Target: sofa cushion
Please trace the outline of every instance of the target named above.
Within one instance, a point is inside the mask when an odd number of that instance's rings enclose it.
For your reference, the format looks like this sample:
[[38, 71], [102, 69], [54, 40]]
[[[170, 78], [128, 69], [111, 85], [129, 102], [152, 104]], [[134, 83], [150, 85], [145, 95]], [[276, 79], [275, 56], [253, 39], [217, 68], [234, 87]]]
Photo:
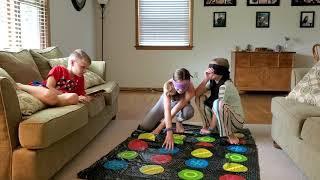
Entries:
[[100, 113], [105, 107], [106, 105], [105, 106], [105, 101], [104, 96], [97, 96], [95, 97], [87, 104], [89, 113], [89, 117], [93, 117]]
[[44, 49], [32, 49], [32, 51], [40, 54], [44, 57], [50, 59], [56, 58], [60, 58], [64, 56], [63, 55], [60, 49], [59, 48], [59, 47], [54, 46], [52, 47], [48, 47]]
[[[93, 72], [87, 69], [85, 73], [84, 72], [85, 85], [85, 89], [105, 83], [105, 82], [100, 76]], [[61, 65], [65, 67], [69, 66], [68, 65], [68, 59], [67, 57], [65, 58], [50, 59], [49, 62], [50, 66], [52, 67], [56, 66]]]
[[319, 151], [320, 151], [320, 145], [319, 141], [320, 133], [320, 117], [310, 117], [304, 122], [301, 133], [301, 137], [304, 141], [306, 144], [310, 144], [311, 146], [315, 148]]
[[19, 128], [19, 139], [22, 147], [30, 149], [40, 149], [45, 148], [58, 141], [73, 132], [85, 125], [88, 121], [88, 113], [87, 109], [84, 104], [80, 104], [76, 105], [72, 105], [68, 106], [51, 108], [45, 109], [36, 113], [32, 115], [26, 120], [20, 123]]
[[47, 58], [40, 54], [32, 50], [30, 50], [31, 55], [32, 55], [35, 62], [43, 79], [46, 79], [48, 74], [51, 69], [51, 67]]
[[16, 86], [16, 84], [13, 78], [2, 68], [0, 68], [0, 76], [4, 77], [8, 79], [9, 79], [9, 81], [13, 84], [11, 85]]
[[320, 85], [319, 87], [320, 81], [320, 62], [318, 62], [315, 66], [310, 69], [310, 70], [294, 88], [289, 94], [287, 97], [288, 99], [292, 99], [302, 103], [306, 103], [317, 106], [320, 106]]
[[28, 116], [35, 113], [36, 112], [45, 108], [46, 106], [45, 104], [40, 101], [40, 100], [28, 93], [24, 91], [18, 90], [16, 91], [19, 102], [19, 104], [22, 115], [27, 116]]
[[296, 100], [287, 99], [283, 97], [274, 97], [273, 99], [272, 97], [271, 107], [271, 111], [273, 115], [277, 115], [279, 113], [285, 113], [290, 115], [295, 118], [299, 120], [306, 119], [311, 116], [320, 116], [320, 108], [312, 105], [298, 102], [294, 101]]
[[20, 83], [27, 84], [32, 81], [36, 80], [39, 81], [43, 80], [39, 71], [30, 53], [26, 50], [21, 50], [23, 51], [15, 52], [7, 52], [1, 51], [0, 54], [0, 67], [2, 67], [15, 81]]

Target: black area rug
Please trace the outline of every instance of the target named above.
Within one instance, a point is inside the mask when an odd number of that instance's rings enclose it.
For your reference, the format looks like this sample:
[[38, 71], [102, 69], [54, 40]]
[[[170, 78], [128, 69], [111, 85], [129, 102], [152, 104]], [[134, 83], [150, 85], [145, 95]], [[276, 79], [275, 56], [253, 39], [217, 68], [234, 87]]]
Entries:
[[[139, 142], [144, 141], [148, 148], [141, 150], [135, 150], [132, 155], [132, 147], [127, 145], [138, 140], [139, 135], [147, 132], [137, 129], [124, 141], [99, 160], [87, 168], [78, 173], [78, 178], [94, 180], [115, 179], [124, 180], [147, 179], [181, 179], [179, 172], [185, 175], [191, 179], [228, 180], [246, 179], [251, 180], [259, 180], [260, 178], [257, 147], [253, 138], [249, 130], [245, 128], [238, 136], [245, 135], [240, 139], [241, 145], [230, 145], [225, 138], [220, 138], [217, 133], [208, 136], [204, 140], [210, 140], [208, 142], [199, 144], [199, 137], [205, 137], [198, 133], [201, 127], [190, 125], [184, 125], [187, 133], [179, 134], [186, 136], [181, 142], [181, 136], [177, 136], [175, 147], [178, 152], [172, 151], [168, 152], [161, 147], [165, 136], [163, 133], [156, 136], [155, 141], [140, 139]], [[152, 175], [143, 174], [140, 170], [144, 165], [159, 165], [163, 168], [163, 172]], [[242, 172], [231, 172], [223, 169], [224, 164], [228, 168], [231, 163], [237, 163], [246, 167], [248, 171]], [[202, 158], [195, 157], [190, 153], [199, 148], [205, 149], [211, 152], [213, 156]], [[226, 158], [227, 153], [236, 153], [246, 157], [247, 161], [239, 161], [238, 157], [233, 154], [233, 158]], [[123, 159], [117, 154], [131, 150], [131, 157]], [[163, 155], [169, 155], [171, 159], [161, 159]], [[209, 152], [201, 152], [197, 154], [207, 155]], [[160, 158], [160, 162], [155, 162], [156, 157]], [[185, 168], [191, 170], [191, 172], [184, 172]], [[193, 170], [199, 171], [202, 176], [194, 172]], [[209, 142], [214, 137], [215, 142]], [[189, 164], [193, 160], [198, 162]], [[146, 172], [152, 173], [153, 171], [147, 171]]]

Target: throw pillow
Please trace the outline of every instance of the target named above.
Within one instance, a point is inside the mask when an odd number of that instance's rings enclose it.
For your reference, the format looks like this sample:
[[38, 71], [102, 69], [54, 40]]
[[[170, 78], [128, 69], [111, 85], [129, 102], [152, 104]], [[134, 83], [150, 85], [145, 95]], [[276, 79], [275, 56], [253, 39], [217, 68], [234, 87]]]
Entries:
[[40, 54], [44, 57], [49, 59], [58, 58], [62, 58], [63, 56], [63, 55], [59, 48], [54, 46], [55, 47], [50, 47], [43, 49], [33, 49], [32, 51]]
[[36, 64], [43, 79], [46, 79], [49, 72], [51, 68], [50, 64], [49, 63], [49, 59], [38, 53], [32, 50], [29, 50], [29, 51], [33, 58]]
[[292, 99], [302, 103], [306, 103], [320, 107], [320, 62], [318, 62], [315, 66], [310, 69], [310, 70], [294, 88], [289, 94], [286, 98], [288, 99]]
[[[105, 83], [105, 82], [100, 76], [93, 72], [87, 69], [85, 73], [84, 72], [85, 85], [85, 89]], [[49, 64], [53, 67], [59, 65], [63, 65], [61, 66], [67, 67], [68, 63], [68, 58], [59, 58], [57, 59], [51, 59], [49, 60]]]
[[46, 106], [38, 99], [30, 94], [26, 92], [21, 90], [17, 90], [17, 95], [19, 102], [19, 104], [22, 115], [27, 116], [31, 115], [40, 110], [44, 109]]
[[41, 81], [43, 80], [39, 71], [31, 55], [27, 50], [22, 50], [24, 51], [16, 52], [9, 52], [1, 51], [0, 54], [0, 67], [1, 67], [17, 82], [25, 84], [28, 84], [29, 82], [37, 80], [37, 81]]

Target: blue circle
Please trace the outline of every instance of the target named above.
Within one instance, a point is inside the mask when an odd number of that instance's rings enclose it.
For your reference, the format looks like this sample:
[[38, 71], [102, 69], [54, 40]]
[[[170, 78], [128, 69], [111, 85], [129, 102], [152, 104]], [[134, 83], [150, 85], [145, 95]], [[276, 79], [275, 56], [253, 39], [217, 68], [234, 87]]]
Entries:
[[227, 147], [227, 149], [233, 152], [240, 153], [244, 153], [248, 151], [248, 148], [244, 146], [238, 145], [231, 145]]
[[171, 150], [164, 148], [160, 148], [159, 151], [160, 154], [175, 154], [179, 152], [180, 151], [179, 148], [175, 147]]
[[188, 159], [185, 163], [186, 165], [192, 168], [206, 168], [208, 166], [208, 162], [207, 160], [192, 158], [190, 159]]
[[112, 170], [119, 170], [126, 169], [128, 167], [128, 163], [126, 161], [122, 160], [110, 160], [112, 161], [108, 161], [103, 164], [104, 168]]

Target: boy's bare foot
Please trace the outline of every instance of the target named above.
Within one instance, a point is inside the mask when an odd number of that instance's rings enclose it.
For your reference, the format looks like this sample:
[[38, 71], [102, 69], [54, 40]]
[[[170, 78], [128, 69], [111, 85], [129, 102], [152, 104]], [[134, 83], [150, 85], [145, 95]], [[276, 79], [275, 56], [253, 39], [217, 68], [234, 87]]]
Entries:
[[208, 128], [203, 128], [200, 130], [200, 134], [205, 135], [210, 134], [211, 133]]
[[24, 85], [20, 83], [16, 83], [16, 86], [14, 86], [16, 90], [22, 90], [22, 86]]
[[179, 133], [183, 133], [184, 132], [184, 128], [182, 124], [183, 123], [177, 122], [176, 123], [176, 132]]
[[228, 137], [228, 142], [231, 144], [239, 144], [239, 140], [234, 134], [230, 134]]

